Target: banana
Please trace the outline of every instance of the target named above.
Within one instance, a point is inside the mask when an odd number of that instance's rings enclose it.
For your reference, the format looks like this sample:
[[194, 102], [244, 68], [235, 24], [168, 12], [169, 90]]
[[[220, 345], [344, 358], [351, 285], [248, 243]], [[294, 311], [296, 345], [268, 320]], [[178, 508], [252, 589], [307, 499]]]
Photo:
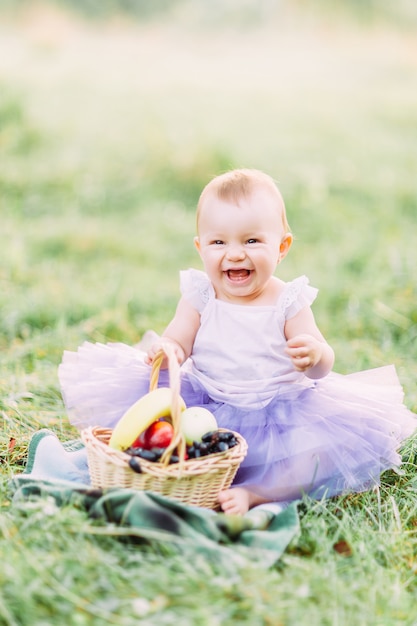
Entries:
[[[154, 389], [138, 400], [125, 412], [116, 425], [109, 440], [109, 447], [118, 450], [124, 450], [128, 448], [142, 432], [148, 428], [153, 422], [162, 417], [170, 417], [172, 404], [172, 392], [170, 388], [164, 387]], [[184, 401], [180, 397], [180, 407], [182, 411], [186, 408]]]

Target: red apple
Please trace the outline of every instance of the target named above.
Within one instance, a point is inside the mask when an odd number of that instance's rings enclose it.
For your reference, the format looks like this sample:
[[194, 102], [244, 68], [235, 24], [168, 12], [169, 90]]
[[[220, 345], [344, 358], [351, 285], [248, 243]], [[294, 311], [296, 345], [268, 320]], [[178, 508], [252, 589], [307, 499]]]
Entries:
[[169, 422], [163, 421], [159, 421], [152, 424], [148, 429], [146, 435], [146, 446], [150, 448], [150, 449], [154, 447], [159, 448], [165, 448], [171, 443], [173, 436], [173, 426]]
[[141, 447], [146, 449], [159, 448], [166, 448], [171, 443], [173, 436], [173, 427], [169, 422], [161, 420], [153, 423], [143, 432], [139, 435], [132, 445], [132, 447]]

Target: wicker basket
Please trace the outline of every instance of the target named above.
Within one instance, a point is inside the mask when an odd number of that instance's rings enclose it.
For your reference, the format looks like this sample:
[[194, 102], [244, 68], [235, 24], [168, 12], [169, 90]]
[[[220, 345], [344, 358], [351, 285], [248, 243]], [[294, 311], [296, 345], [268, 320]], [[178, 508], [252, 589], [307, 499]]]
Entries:
[[[124, 452], [109, 448], [108, 444], [112, 430], [99, 427], [91, 427], [83, 430], [81, 436], [86, 448], [91, 481], [94, 486], [100, 488], [122, 487], [155, 492], [187, 504], [213, 509], [218, 509], [217, 497], [220, 491], [229, 487], [247, 451], [247, 443], [240, 434], [234, 433], [238, 443], [224, 452], [212, 454], [195, 459], [184, 460], [185, 450], [185, 440], [179, 429], [180, 415], [179, 389], [180, 385], [179, 366], [170, 346], [168, 344], [154, 361], [151, 375], [150, 390], [157, 388], [160, 367], [164, 358], [168, 358], [170, 381], [170, 387], [173, 393], [172, 420], [174, 431], [173, 441], [159, 462], [150, 462], [140, 458], [141, 473], [134, 472], [129, 465], [131, 456]], [[179, 451], [180, 461], [176, 463], [168, 463], [174, 450]]]

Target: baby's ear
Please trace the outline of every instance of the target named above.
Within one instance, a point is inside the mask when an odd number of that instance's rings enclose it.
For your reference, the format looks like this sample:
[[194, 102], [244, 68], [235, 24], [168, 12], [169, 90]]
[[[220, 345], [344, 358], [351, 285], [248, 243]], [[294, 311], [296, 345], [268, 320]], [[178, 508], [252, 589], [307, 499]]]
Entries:
[[195, 238], [194, 236], [194, 244], [198, 252], [200, 253], [201, 249], [200, 241], [197, 235]]
[[293, 241], [293, 237], [291, 233], [286, 233], [282, 239], [280, 244], [278, 260], [278, 263], [285, 258], [291, 246]]

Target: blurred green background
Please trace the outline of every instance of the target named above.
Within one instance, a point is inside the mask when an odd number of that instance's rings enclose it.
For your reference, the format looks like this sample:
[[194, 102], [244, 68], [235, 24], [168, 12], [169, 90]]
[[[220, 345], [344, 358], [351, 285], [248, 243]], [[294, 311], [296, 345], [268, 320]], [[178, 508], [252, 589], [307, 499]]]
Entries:
[[3, 397], [52, 394], [54, 410], [62, 411], [55, 372], [64, 348], [75, 348], [82, 340], [136, 342], [148, 327], [161, 332], [173, 313], [178, 296], [178, 270], [190, 266], [201, 267], [193, 245], [195, 204], [202, 188], [211, 177], [234, 166], [263, 168], [279, 182], [296, 242], [278, 273], [286, 280], [305, 273], [321, 291], [314, 308], [318, 324], [336, 351], [336, 371], [347, 372], [395, 362], [405, 388], [407, 405], [417, 407], [417, 386], [415, 380], [417, 309], [416, 305], [417, 125], [417, 4], [409, 0], [327, 0], [220, 0], [41, 2], [3, 0], [0, 4], [0, 339]]

